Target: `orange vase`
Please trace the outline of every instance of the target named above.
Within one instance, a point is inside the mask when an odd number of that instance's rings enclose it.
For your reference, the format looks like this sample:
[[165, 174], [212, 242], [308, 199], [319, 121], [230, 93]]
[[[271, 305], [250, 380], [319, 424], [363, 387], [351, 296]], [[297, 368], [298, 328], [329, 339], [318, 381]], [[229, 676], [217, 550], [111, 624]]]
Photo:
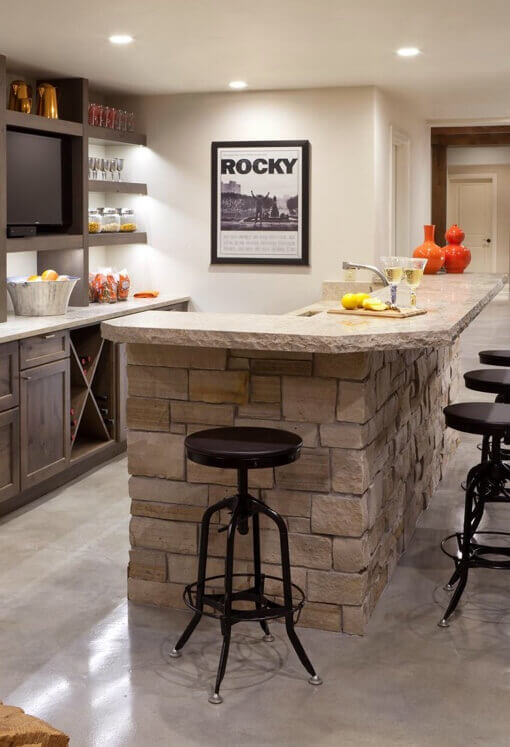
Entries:
[[424, 270], [425, 274], [435, 274], [442, 268], [445, 262], [445, 251], [434, 242], [435, 225], [424, 225], [424, 242], [414, 250], [413, 257], [426, 259], [428, 260]]
[[445, 232], [445, 238], [448, 243], [444, 248], [445, 252], [445, 265], [447, 273], [463, 273], [466, 268], [469, 264], [471, 260], [471, 251], [462, 245], [465, 235], [461, 228], [455, 223]]

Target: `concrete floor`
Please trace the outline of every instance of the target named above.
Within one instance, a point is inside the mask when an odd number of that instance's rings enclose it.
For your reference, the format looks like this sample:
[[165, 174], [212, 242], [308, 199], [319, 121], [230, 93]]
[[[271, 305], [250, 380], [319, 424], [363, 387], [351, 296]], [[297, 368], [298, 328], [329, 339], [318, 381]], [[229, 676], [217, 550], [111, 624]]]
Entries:
[[[448, 599], [441, 587], [449, 577], [450, 563], [439, 550], [440, 537], [461, 526], [462, 494], [458, 484], [477, 458], [476, 438], [466, 436], [382, 598], [364, 639], [301, 629], [300, 635], [325, 684], [311, 688], [279, 625], [274, 625], [275, 644], [264, 644], [254, 626], [236, 626], [227, 673], [222, 690], [226, 702], [219, 707], [209, 705], [206, 698], [215, 676], [220, 640], [217, 627], [207, 621], [198, 628], [180, 660], [169, 659], [170, 648], [187, 620], [187, 614], [128, 605], [125, 599], [129, 504], [126, 487], [126, 459], [120, 458], [0, 522], [0, 699], [45, 719], [70, 734], [72, 747], [160, 746], [309, 745], [356, 747], [509, 745], [508, 702], [510, 687], [510, 586], [507, 574], [480, 570], [472, 572], [459, 614], [447, 630], [435, 626]], [[463, 336], [464, 369], [476, 367], [479, 348], [510, 346], [510, 300], [506, 291], [489, 306]], [[489, 519], [500, 528], [510, 529], [510, 509], [500, 506], [490, 511]]]

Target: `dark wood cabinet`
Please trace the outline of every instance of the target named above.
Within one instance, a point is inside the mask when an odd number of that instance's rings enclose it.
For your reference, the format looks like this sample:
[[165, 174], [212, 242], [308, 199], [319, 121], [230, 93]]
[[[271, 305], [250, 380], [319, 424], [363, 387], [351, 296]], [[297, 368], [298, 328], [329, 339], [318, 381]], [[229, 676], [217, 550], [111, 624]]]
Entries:
[[70, 455], [70, 391], [69, 358], [23, 371], [20, 375], [20, 404], [21, 416], [20, 439], [21, 463], [21, 489], [24, 490], [56, 474], [68, 466]]
[[0, 413], [0, 504], [5, 501], [17, 495], [20, 489], [20, 454], [19, 431], [19, 408], [15, 408], [10, 410]]
[[19, 366], [18, 345], [17, 341], [0, 345], [0, 412], [16, 407], [19, 403]]
[[67, 330], [62, 330], [46, 334], [39, 335], [24, 339], [20, 341], [20, 368], [23, 369], [34, 367], [64, 358], [69, 356], [69, 334]]

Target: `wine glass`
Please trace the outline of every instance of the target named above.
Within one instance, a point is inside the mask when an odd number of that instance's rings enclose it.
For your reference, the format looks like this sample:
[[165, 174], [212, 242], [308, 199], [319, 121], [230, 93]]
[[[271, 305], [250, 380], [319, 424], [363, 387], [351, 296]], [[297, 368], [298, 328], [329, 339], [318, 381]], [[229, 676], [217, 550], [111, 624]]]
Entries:
[[123, 169], [124, 165], [124, 158], [117, 158], [116, 161], [116, 166], [118, 174], [118, 181], [121, 181], [121, 173]]
[[428, 260], [419, 258], [405, 258], [404, 267], [404, 276], [406, 283], [410, 289], [410, 302], [412, 307], [416, 307], [416, 290], [419, 286], [421, 282], [426, 264]]
[[391, 296], [390, 307], [396, 309], [397, 287], [402, 279], [404, 263], [405, 258], [393, 256], [385, 256], [380, 258], [384, 274], [390, 286], [390, 292]]

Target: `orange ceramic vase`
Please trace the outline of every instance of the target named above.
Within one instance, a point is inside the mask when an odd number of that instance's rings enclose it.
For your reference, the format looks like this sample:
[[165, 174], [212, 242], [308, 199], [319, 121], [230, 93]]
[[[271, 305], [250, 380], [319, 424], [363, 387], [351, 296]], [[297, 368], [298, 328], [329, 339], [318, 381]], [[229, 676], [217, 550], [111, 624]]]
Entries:
[[424, 232], [425, 235], [423, 244], [417, 247], [413, 253], [413, 257], [426, 259], [428, 260], [424, 270], [425, 274], [435, 274], [442, 268], [445, 262], [445, 251], [434, 242], [435, 225], [424, 225]]
[[444, 248], [445, 252], [445, 265], [447, 273], [463, 273], [466, 268], [469, 264], [471, 260], [471, 251], [461, 244], [466, 236], [462, 229], [455, 223], [446, 231], [445, 236], [447, 244]]

